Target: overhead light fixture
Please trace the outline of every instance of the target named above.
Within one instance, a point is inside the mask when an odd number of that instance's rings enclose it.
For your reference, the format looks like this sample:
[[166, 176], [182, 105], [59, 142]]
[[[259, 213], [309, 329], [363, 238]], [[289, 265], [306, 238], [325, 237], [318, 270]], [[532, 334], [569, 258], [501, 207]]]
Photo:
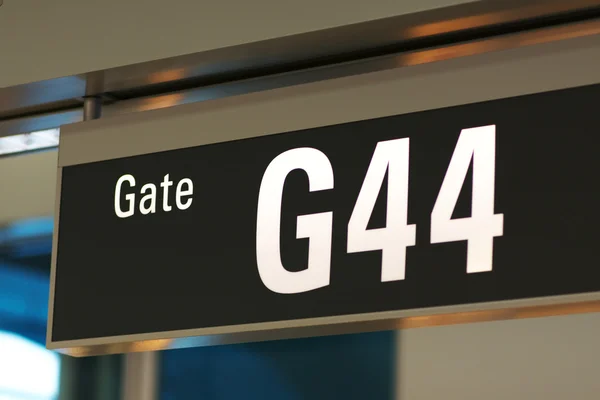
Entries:
[[2, 357], [0, 361], [0, 399], [54, 399], [58, 397], [60, 378], [60, 359], [58, 354], [47, 350], [41, 345], [11, 332], [0, 331], [0, 353]]
[[0, 156], [10, 155], [58, 147], [59, 142], [60, 130], [59, 128], [52, 129], [4, 137], [0, 137]]

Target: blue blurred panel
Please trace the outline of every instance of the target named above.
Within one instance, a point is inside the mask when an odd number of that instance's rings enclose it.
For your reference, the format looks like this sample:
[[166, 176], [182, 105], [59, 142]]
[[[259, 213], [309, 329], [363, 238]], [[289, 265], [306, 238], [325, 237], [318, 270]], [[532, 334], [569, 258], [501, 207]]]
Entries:
[[41, 273], [26, 269], [21, 266], [13, 266], [5, 264], [0, 261], [0, 322], [5, 318], [13, 319], [18, 319], [32, 323], [36, 323], [45, 324], [47, 318], [49, 286], [49, 278]]
[[5, 242], [9, 242], [39, 236], [51, 236], [53, 231], [53, 217], [41, 217], [39, 218], [26, 219], [14, 223], [0, 230], [0, 243]]
[[[43, 343], [47, 318], [49, 286], [49, 277], [45, 270], [26, 267], [24, 262], [35, 262], [31, 257], [43, 255], [47, 261], [49, 269], [53, 223], [52, 217], [43, 217], [18, 221], [0, 229], [0, 244], [3, 250], [3, 257], [0, 257], [0, 328], [16, 332], [36, 342]], [[15, 264], [5, 260], [18, 261], [22, 264]]]
[[0, 317], [0, 330], [17, 333], [24, 338], [43, 346], [45, 346], [46, 338], [46, 322], [40, 323], [16, 318], [12, 318], [2, 315]]
[[8, 256], [17, 258], [28, 257], [50, 254], [51, 252], [53, 227], [53, 217], [41, 217], [18, 221], [6, 227], [0, 228], [0, 246], [5, 246], [5, 251], [9, 249]]
[[269, 342], [166, 351], [162, 353], [161, 400], [190, 399], [200, 398], [204, 400], [259, 399], [298, 400], [303, 399], [363, 399], [386, 400], [394, 398], [394, 369], [395, 347], [394, 331]]

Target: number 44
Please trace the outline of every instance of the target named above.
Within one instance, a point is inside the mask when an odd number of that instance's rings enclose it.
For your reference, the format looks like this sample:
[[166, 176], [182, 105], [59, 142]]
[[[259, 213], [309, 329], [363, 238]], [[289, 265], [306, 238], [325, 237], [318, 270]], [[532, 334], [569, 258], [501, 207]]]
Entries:
[[[308, 266], [305, 270], [290, 272], [282, 265], [280, 251], [280, 229], [282, 192], [286, 177], [293, 169], [302, 169], [308, 174], [310, 191], [331, 190], [334, 186], [333, 169], [326, 155], [315, 148], [297, 148], [282, 153], [271, 162], [264, 174], [259, 193], [257, 216], [256, 246], [258, 271], [264, 285], [274, 292], [286, 294], [305, 292], [329, 285], [333, 212], [297, 216], [297, 238], [309, 238]], [[467, 241], [467, 273], [492, 271], [493, 238], [503, 235], [503, 214], [494, 214], [495, 163], [495, 125], [462, 130], [431, 214], [431, 243]], [[416, 244], [416, 226], [408, 223], [409, 153], [409, 137], [377, 143], [348, 225], [347, 252], [352, 253], [381, 250], [382, 254], [381, 282], [404, 280], [406, 267], [406, 248]], [[472, 161], [473, 166], [472, 215], [467, 218], [451, 218]], [[387, 173], [386, 227], [366, 229], [385, 178]]]
[[[495, 125], [462, 130], [453, 154], [431, 215], [431, 243], [438, 243], [468, 240], [466, 273], [492, 271], [493, 238], [503, 234], [503, 214], [494, 214], [495, 161]], [[382, 265], [381, 278], [383, 282], [405, 279], [406, 248], [416, 244], [416, 226], [407, 224], [408, 208], [409, 157], [409, 138], [378, 142], [348, 225], [348, 252], [352, 253], [376, 250], [382, 250]], [[473, 166], [472, 214], [469, 218], [452, 219], [451, 217], [472, 160]], [[386, 173], [388, 177], [387, 210], [386, 227], [377, 229], [366, 229]]]

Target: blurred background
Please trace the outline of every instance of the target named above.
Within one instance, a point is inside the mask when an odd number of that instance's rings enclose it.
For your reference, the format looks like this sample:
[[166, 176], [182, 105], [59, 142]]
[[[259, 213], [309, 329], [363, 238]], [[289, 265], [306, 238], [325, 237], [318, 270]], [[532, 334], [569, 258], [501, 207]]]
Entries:
[[[600, 0], [375, 0], [367, 2], [331, 0], [275, 1], [104, 0], [95, 2], [76, 0], [4, 0], [0, 13], [0, 400], [180, 400], [271, 399], [530, 400], [599, 399], [600, 387], [598, 376], [600, 316], [593, 313], [337, 336], [75, 359], [45, 350], [45, 343], [57, 160], [61, 125], [101, 116], [93, 110], [99, 104], [104, 118], [293, 85], [315, 80], [376, 71], [384, 75], [394, 68], [406, 68], [406, 79], [432, 82], [462, 68], [485, 83], [477, 88], [484, 91], [493, 87], [506, 95], [526, 87], [533, 92], [600, 83]], [[443, 97], [462, 94], [440, 91], [421, 94], [432, 103]], [[469, 92], [471, 80], [465, 78], [460, 92]]]

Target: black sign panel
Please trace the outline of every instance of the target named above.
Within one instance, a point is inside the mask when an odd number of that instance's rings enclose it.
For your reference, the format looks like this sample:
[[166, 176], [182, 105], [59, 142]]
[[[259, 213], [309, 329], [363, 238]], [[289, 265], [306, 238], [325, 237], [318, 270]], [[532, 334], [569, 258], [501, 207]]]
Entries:
[[68, 167], [63, 168], [52, 341], [59, 341], [407, 309], [600, 291], [600, 269], [597, 265], [600, 147], [600, 86], [592, 86], [300, 131]]

